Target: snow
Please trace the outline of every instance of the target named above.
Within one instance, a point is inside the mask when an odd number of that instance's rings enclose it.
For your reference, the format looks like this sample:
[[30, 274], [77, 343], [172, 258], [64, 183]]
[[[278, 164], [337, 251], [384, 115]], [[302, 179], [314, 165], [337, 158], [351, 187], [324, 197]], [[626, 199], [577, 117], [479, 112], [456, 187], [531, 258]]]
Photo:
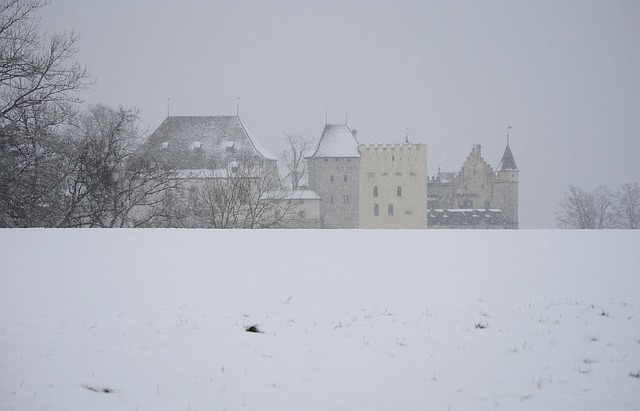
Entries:
[[316, 150], [312, 157], [361, 157], [358, 148], [358, 143], [349, 128], [346, 124], [326, 124]]
[[[493, 231], [275, 230], [271, 231], [197, 230], [53, 230], [0, 230], [0, 408], [8, 410], [237, 410], [447, 410], [505, 409], [510, 410], [634, 410], [640, 402], [640, 367], [640, 231]], [[244, 331], [255, 324], [262, 333]]]

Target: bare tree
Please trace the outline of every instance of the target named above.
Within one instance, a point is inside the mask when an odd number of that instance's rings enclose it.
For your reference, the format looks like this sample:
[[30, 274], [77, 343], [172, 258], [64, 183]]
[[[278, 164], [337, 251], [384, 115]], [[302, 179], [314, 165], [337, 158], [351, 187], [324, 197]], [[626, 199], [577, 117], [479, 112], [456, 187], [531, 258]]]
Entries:
[[627, 183], [622, 186], [615, 195], [614, 210], [615, 218], [617, 226], [626, 229], [638, 229], [640, 226], [640, 186], [636, 183]]
[[289, 180], [291, 183], [291, 188], [295, 190], [299, 189], [301, 181], [303, 181], [308, 171], [305, 156], [309, 154], [313, 146], [313, 142], [305, 137], [298, 135], [285, 134], [287, 141], [287, 147], [281, 154], [281, 159], [289, 173], [285, 176], [285, 180]]
[[212, 228], [269, 228], [277, 226], [280, 222], [289, 217], [295, 207], [295, 203], [288, 201], [286, 192], [280, 189], [277, 169], [264, 169], [258, 160], [246, 158], [243, 160], [233, 161], [220, 168], [194, 171], [198, 175], [184, 176], [188, 179], [187, 199], [194, 221], [193, 226]]
[[580, 187], [571, 185], [569, 192], [565, 194], [564, 198], [559, 204], [561, 208], [557, 215], [560, 228], [591, 229], [612, 228], [612, 211], [613, 197], [610, 191], [606, 187], [602, 186], [597, 187], [593, 192], [585, 192]]
[[150, 225], [153, 219], [164, 214], [164, 193], [179, 186], [180, 181], [171, 170], [162, 169], [149, 157], [135, 152], [141, 137], [137, 126], [138, 115], [136, 110], [114, 109], [105, 106], [97, 105], [90, 107], [86, 113], [80, 116], [72, 141], [73, 153], [68, 156], [69, 162], [67, 167], [70, 171], [66, 178], [67, 183], [65, 215], [59, 225], [76, 227], [80, 226], [99, 227], [132, 227]]
[[50, 225], [58, 218], [60, 195], [64, 186], [63, 156], [58, 127], [71, 119], [78, 99], [75, 92], [88, 86], [88, 72], [74, 60], [77, 39], [76, 35], [56, 34], [44, 36], [39, 33], [39, 23], [35, 13], [48, 2], [42, 0], [0, 0], [0, 226], [35, 226]]

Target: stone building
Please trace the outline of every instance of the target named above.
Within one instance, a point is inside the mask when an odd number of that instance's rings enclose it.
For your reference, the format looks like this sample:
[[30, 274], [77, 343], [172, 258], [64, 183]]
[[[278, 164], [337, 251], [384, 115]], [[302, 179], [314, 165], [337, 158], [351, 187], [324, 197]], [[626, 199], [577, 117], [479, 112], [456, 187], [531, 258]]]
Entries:
[[426, 212], [427, 179], [426, 158], [426, 144], [379, 144], [367, 145], [358, 143], [356, 130], [352, 130], [345, 124], [326, 124], [315, 152], [306, 158], [309, 172], [309, 188], [317, 193], [321, 199], [320, 204], [320, 223], [322, 228], [426, 228], [427, 221]]
[[326, 124], [315, 152], [307, 158], [309, 189], [315, 191], [321, 199], [320, 204], [320, 222], [322, 228], [359, 228], [359, 186], [361, 154], [358, 149], [357, 132], [351, 129], [345, 124]]
[[259, 170], [262, 175], [277, 173], [277, 158], [262, 146], [254, 136], [247, 129], [238, 116], [168, 116], [158, 128], [154, 131], [140, 148], [140, 151], [153, 158], [165, 167], [176, 170], [226, 170], [243, 165], [250, 165]]
[[423, 144], [360, 144], [358, 148], [361, 155], [360, 165], [359, 228], [426, 228], [427, 224], [426, 207], [425, 200], [427, 196], [427, 147]]
[[481, 156], [481, 145], [473, 144], [472, 150], [457, 173], [439, 171], [437, 175], [429, 178], [428, 183], [427, 205], [429, 209], [428, 218], [428, 224], [430, 228], [503, 228], [518, 229], [518, 194], [519, 172], [508, 142], [496, 172]]
[[[318, 196], [311, 192], [282, 190], [277, 167], [277, 158], [264, 148], [243, 124], [238, 116], [168, 116], [139, 149], [139, 154], [150, 157], [161, 166], [174, 172], [180, 183], [179, 189], [166, 193], [162, 203], [166, 208], [167, 221], [161, 224], [165, 226], [233, 228], [258, 227], [319, 228]], [[205, 201], [215, 201], [215, 208]]]

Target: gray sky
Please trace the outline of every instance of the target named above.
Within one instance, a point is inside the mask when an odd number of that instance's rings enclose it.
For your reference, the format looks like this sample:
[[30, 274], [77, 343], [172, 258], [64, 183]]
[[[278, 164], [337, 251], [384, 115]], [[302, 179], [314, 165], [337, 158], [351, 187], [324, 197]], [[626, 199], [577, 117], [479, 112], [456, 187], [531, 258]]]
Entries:
[[319, 138], [327, 114], [330, 122], [344, 122], [345, 114], [363, 142], [402, 142], [408, 127], [410, 140], [429, 144], [428, 171], [457, 171], [475, 143], [482, 144], [483, 157], [496, 168], [504, 149], [507, 124], [512, 126], [510, 144], [520, 172], [520, 228], [554, 228], [557, 202], [573, 182], [589, 190], [600, 184], [615, 188], [626, 182], [640, 182], [640, 1], [333, 1], [263, 1], [55, 0], [41, 12], [43, 29], [51, 31], [74, 30], [80, 37], [78, 59], [90, 69], [97, 84], [82, 95], [87, 102], [139, 107], [143, 126], [152, 131], [166, 118], [168, 97], [172, 115], [234, 115], [239, 95], [241, 119], [274, 155], [283, 148], [284, 132]]

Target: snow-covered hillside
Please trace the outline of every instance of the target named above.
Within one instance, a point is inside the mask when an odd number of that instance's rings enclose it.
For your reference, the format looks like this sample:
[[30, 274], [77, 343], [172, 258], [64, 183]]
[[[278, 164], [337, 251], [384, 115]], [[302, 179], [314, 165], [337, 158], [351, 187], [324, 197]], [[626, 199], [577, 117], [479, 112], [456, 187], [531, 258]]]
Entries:
[[[640, 395], [640, 231], [306, 231], [84, 230], [0, 230], [0, 409], [7, 410], [455, 410], [628, 410], [639, 409]], [[261, 333], [245, 332], [253, 324]]]

